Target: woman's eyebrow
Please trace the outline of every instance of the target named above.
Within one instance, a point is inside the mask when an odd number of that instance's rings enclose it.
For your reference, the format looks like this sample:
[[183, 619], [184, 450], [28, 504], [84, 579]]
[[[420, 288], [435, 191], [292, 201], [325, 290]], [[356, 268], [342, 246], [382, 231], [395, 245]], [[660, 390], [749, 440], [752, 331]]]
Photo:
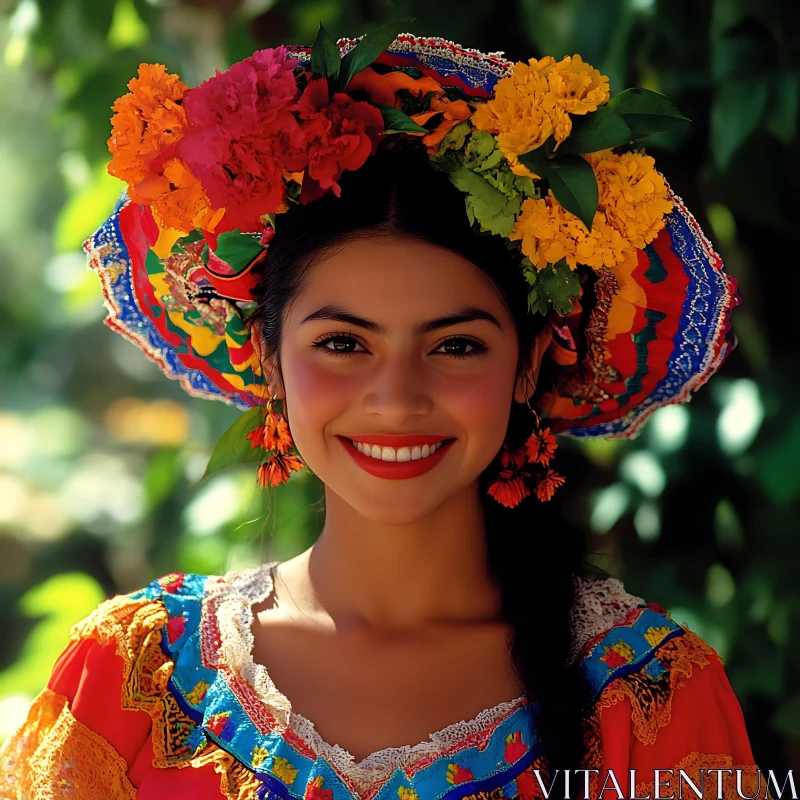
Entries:
[[[479, 320], [486, 320], [502, 331], [502, 327], [498, 320], [489, 312], [477, 306], [463, 306], [451, 313], [419, 324], [415, 329], [415, 334], [422, 334], [429, 333], [448, 326]], [[309, 321], [323, 319], [345, 322], [372, 332], [381, 334], [386, 332], [385, 327], [375, 322], [356, 315], [343, 307], [338, 305], [326, 305], [304, 318], [300, 323], [301, 325]]]

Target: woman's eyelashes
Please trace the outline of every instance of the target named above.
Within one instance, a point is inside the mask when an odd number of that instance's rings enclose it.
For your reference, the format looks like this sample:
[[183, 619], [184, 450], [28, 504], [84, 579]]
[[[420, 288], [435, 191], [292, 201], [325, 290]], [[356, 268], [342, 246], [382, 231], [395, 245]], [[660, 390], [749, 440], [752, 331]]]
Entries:
[[[313, 347], [322, 349], [333, 356], [345, 356], [356, 355], [361, 352], [369, 352], [365, 349], [362, 351], [347, 349], [340, 349], [341, 344], [348, 349], [352, 345], [358, 345], [363, 346], [356, 337], [346, 333], [334, 333], [332, 334], [324, 334], [313, 341]], [[435, 353], [458, 359], [465, 359], [485, 352], [489, 349], [480, 341], [469, 336], [460, 335], [449, 337], [436, 346], [435, 350], [448, 346], [464, 350], [464, 352], [451, 352]], [[329, 343], [334, 343], [333, 347], [328, 347]], [[465, 350], [470, 346], [472, 350]]]

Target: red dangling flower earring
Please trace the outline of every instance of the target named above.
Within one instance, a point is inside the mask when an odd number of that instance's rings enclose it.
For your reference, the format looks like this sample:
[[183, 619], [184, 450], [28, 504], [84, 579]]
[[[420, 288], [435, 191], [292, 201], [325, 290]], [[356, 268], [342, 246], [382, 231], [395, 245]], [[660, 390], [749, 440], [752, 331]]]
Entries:
[[305, 466], [300, 455], [291, 454], [294, 444], [285, 416], [274, 409], [277, 394], [273, 393], [266, 405], [266, 416], [263, 424], [249, 433], [246, 437], [250, 442], [252, 448], [260, 448], [272, 452], [268, 459], [260, 464], [257, 477], [259, 486], [263, 488], [274, 487], [288, 482], [291, 472], [300, 470]]
[[498, 457], [502, 467], [497, 477], [490, 485], [487, 491], [492, 497], [506, 507], [513, 508], [533, 492], [540, 501], [546, 501], [551, 499], [556, 489], [565, 482], [565, 478], [548, 466], [557, 447], [556, 436], [551, 431], [549, 427], [542, 429], [540, 417], [530, 404], [530, 399], [526, 397], [526, 403], [535, 421], [534, 429], [523, 445], [511, 451], [505, 441]]

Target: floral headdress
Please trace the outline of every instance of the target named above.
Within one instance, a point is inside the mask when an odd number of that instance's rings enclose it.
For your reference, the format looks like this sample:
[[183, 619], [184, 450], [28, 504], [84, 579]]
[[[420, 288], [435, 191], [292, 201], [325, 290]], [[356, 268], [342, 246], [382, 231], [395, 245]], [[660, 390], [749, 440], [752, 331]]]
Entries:
[[416, 139], [432, 164], [464, 193], [465, 211], [475, 231], [500, 236], [514, 252], [527, 283], [529, 312], [544, 315], [553, 335], [547, 352], [556, 378], [531, 398], [542, 425], [520, 449], [498, 453], [501, 472], [489, 491], [505, 505], [514, 505], [533, 489], [540, 499], [548, 500], [564, 479], [548, 467], [557, 435], [631, 438], [654, 409], [685, 400], [717, 370], [735, 344], [729, 314], [741, 301], [737, 286], [695, 221], [643, 151], [643, 138], [688, 122], [664, 95], [636, 87], [612, 96], [607, 77], [576, 55], [557, 61], [548, 56], [515, 63], [440, 39], [398, 32], [411, 20], [398, 20], [360, 38], [332, 41], [321, 24], [313, 45], [263, 49], [191, 89], [161, 64], [143, 64], [113, 108], [109, 171], [128, 185], [108, 221], [83, 245], [103, 283], [110, 326], [129, 338], [192, 395], [222, 399], [247, 411], [217, 443], [206, 475], [240, 460], [260, 460], [259, 481], [263, 486], [284, 483], [303, 463], [290, 453], [292, 440], [274, 397], [268, 398], [253, 340], [254, 290], [281, 215], [331, 192], [339, 198], [342, 172], [360, 168], [386, 140]]

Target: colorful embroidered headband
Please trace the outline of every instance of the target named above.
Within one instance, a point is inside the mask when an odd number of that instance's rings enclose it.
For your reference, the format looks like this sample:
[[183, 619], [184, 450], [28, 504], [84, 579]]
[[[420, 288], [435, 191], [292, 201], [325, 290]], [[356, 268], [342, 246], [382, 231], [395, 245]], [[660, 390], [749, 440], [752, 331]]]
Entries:
[[[159, 64], [143, 64], [113, 108], [109, 172], [128, 184], [109, 219], [83, 245], [102, 282], [109, 315], [105, 323], [131, 340], [192, 395], [220, 399], [252, 412], [237, 429], [264, 444], [255, 412], [269, 403], [249, 325], [256, 305], [252, 294], [281, 215], [330, 191], [339, 197], [342, 172], [359, 168], [388, 139], [410, 136], [420, 140], [430, 161], [465, 194], [465, 211], [475, 229], [503, 237], [517, 250], [528, 288], [528, 311], [545, 315], [554, 335], [546, 355], [554, 364], [555, 380], [531, 398], [543, 422], [554, 433], [576, 437], [632, 437], [657, 407], [685, 401], [718, 369], [735, 344], [729, 314], [741, 301], [736, 285], [695, 220], [640, 146], [644, 137], [688, 122], [661, 93], [633, 88], [611, 97], [608, 79], [578, 56], [510, 63], [498, 52], [485, 54], [442, 39], [396, 32], [410, 20], [400, 20], [356, 39], [331, 40], [321, 25], [313, 46], [284, 46], [261, 50], [192, 89]], [[218, 466], [252, 456], [241, 452], [217, 457]], [[286, 481], [292, 468], [280, 470], [270, 483]]]

